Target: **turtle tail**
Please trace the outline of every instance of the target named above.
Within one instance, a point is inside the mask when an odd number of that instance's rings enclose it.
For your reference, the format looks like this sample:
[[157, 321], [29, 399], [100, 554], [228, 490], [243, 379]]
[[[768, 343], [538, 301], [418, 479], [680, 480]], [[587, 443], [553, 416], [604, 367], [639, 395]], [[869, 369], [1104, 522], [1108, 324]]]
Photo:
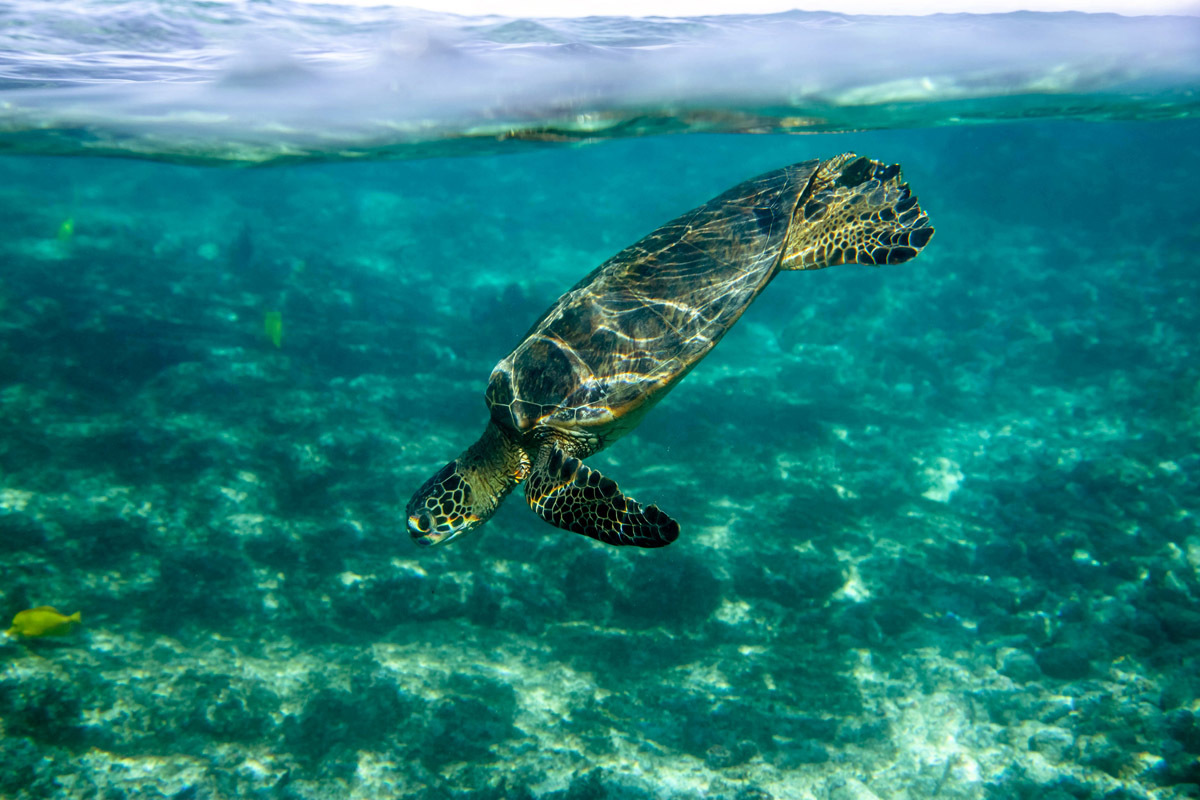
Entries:
[[931, 239], [934, 231], [927, 216], [903, 179], [899, 164], [887, 165], [848, 153], [830, 159], [819, 166], [793, 212], [779, 266], [780, 270], [810, 270], [846, 263], [877, 265], [901, 263], [915, 257]]

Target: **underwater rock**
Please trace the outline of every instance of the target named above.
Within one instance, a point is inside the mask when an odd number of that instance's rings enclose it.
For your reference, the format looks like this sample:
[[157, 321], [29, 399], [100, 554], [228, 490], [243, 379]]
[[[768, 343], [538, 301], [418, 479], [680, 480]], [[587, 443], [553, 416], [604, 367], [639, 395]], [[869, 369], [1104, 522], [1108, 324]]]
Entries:
[[0, 513], [0, 552], [17, 552], [36, 549], [43, 546], [47, 539], [47, 534], [43, 526], [37, 521], [24, 513], [16, 512]]
[[1175, 709], [1167, 714], [1165, 720], [1168, 733], [1173, 740], [1178, 743], [1184, 752], [1195, 755], [1200, 755], [1200, 718], [1189, 709]]
[[1169, 639], [1174, 642], [1195, 641], [1200, 639], [1200, 611], [1183, 604], [1165, 603], [1160, 608], [1157, 618], [1164, 632]]
[[756, 786], [747, 786], [740, 789], [734, 797], [734, 800], [774, 800], [774, 796], [766, 790]]
[[1052, 727], [1042, 729], [1030, 737], [1028, 743], [1029, 749], [1040, 753], [1053, 763], [1058, 763], [1064, 760], [1074, 743], [1074, 736], [1069, 732], [1061, 728]]
[[88, 731], [83, 722], [83, 697], [79, 686], [68, 680], [65, 675], [34, 675], [18, 676], [8, 672], [0, 681], [0, 718], [3, 722], [3, 736], [24, 737], [36, 742], [58, 746], [67, 746], [82, 743]]
[[[286, 716], [283, 721], [282, 736], [289, 749], [305, 767], [328, 775], [345, 777], [356, 769], [358, 750], [385, 747], [392, 737], [403, 735], [419, 741], [425, 728], [417, 714], [420, 704], [386, 683], [376, 683], [365, 686], [356, 686], [354, 692], [324, 688], [308, 699], [300, 713]], [[415, 731], [413, 724], [414, 716], [418, 721]]]
[[642, 626], [659, 624], [673, 628], [681, 628], [702, 622], [717, 608], [721, 597], [721, 585], [710, 568], [695, 557], [684, 556], [665, 561], [655, 561], [645, 558], [636, 558], [628, 575], [610, 576], [614, 583], [613, 607], [615, 616], [627, 625]]
[[1081, 736], [1076, 739], [1075, 745], [1078, 761], [1086, 766], [1102, 771], [1112, 777], [1119, 778], [1135, 763], [1134, 753], [1129, 749], [1126, 742], [1119, 741], [1119, 731], [1114, 730], [1108, 734], [1099, 734], [1091, 736]]
[[713, 745], [706, 750], [704, 756], [705, 765], [709, 768], [714, 770], [727, 768], [735, 765], [735, 760], [733, 751], [723, 745]]
[[1153, 782], [1163, 786], [1174, 787], [1179, 796], [1190, 798], [1200, 797], [1200, 759], [1185, 756], [1175, 753], [1162, 758], [1149, 767], [1144, 774]]
[[830, 760], [830, 753], [821, 743], [810, 741], [797, 741], [781, 745], [772, 760], [780, 770], [791, 770], [803, 765], [824, 763]]
[[430, 620], [479, 613], [483, 610], [469, 604], [478, 586], [471, 575], [447, 572], [432, 577], [410, 569], [400, 569], [383, 576], [364, 576], [345, 571], [326, 584], [330, 595], [330, 624], [351, 636], [364, 634], [379, 635], [414, 619]]
[[162, 553], [159, 563], [158, 578], [143, 598], [145, 618], [147, 623], [163, 633], [176, 636], [189, 627], [202, 625], [231, 630], [246, 623], [255, 616], [243, 587], [255, 584], [249, 572], [249, 566], [244, 559], [232, 554], [213, 541], [206, 547], [195, 547]]
[[1027, 683], [1035, 681], [1043, 677], [1043, 672], [1035, 658], [1025, 651], [1013, 649], [1003, 655], [999, 669], [1000, 673], [1021, 683]]
[[1037, 665], [1043, 673], [1052, 678], [1069, 681], [1082, 679], [1088, 677], [1092, 671], [1091, 661], [1075, 647], [1059, 646], [1053, 646], [1039, 649], [1035, 658]]
[[764, 597], [787, 607], [809, 607], [822, 602], [844, 585], [846, 579], [839, 564], [825, 555], [815, 552], [779, 554], [764, 560], [754, 557], [744, 560], [734, 568], [734, 587], [740, 595], [751, 597]]
[[828, 800], [881, 800], [880, 796], [873, 792], [862, 782], [853, 778], [835, 778], [828, 783]]
[[416, 748], [427, 765], [435, 770], [443, 765], [460, 761], [483, 762], [495, 760], [491, 748], [519, 735], [520, 731], [515, 727], [516, 697], [513, 687], [478, 675], [456, 674], [448, 681], [446, 694], [431, 707], [426, 731], [417, 740]]
[[570, 557], [566, 566], [563, 584], [563, 595], [567, 605], [565, 610], [597, 624], [607, 623], [611, 615], [613, 591], [608, 574], [608, 569], [611, 558], [606, 552], [595, 549], [588, 549]]
[[756, 744], [750, 741], [741, 741], [730, 747], [718, 744], [710, 747], [704, 753], [705, 764], [711, 769], [724, 769], [744, 764], [759, 754], [759, 750]]
[[0, 792], [16, 797], [18, 792], [43, 793], [48, 797], [53, 790], [55, 777], [39, 768], [44, 764], [45, 752], [29, 739], [18, 735], [0, 736]]
[[549, 793], [542, 796], [547, 800], [609, 800], [609, 798], [621, 798], [621, 800], [657, 800], [659, 793], [650, 781], [634, 775], [598, 767], [586, 771], [574, 777], [565, 791]]
[[272, 715], [279, 709], [279, 698], [262, 685], [252, 685], [246, 692], [227, 679], [203, 681], [205, 688], [199, 696], [191, 717], [184, 725], [184, 729], [200, 733], [217, 741], [248, 742], [272, 733], [275, 725]]

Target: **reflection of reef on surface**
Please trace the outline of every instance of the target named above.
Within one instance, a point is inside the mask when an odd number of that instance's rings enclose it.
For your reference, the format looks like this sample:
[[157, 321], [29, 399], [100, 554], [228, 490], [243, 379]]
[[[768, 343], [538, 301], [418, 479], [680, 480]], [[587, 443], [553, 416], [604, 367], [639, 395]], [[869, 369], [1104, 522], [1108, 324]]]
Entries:
[[[1197, 392], [1196, 225], [1188, 216], [1191, 126], [980, 128], [809, 139], [696, 139], [649, 140], [499, 159], [236, 172], [103, 162], [0, 160], [0, 607], [82, 609], [86, 626], [59, 640], [0, 643], [0, 793], [7, 797], [480, 797], [963, 798], [1191, 798], [1200, 782]], [[656, 224], [758, 170], [849, 148], [902, 163], [940, 229], [923, 258], [899, 267], [782, 275], [720, 347], [629, 437], [598, 458], [632, 491], [678, 513], [683, 536], [661, 553], [617, 551], [551, 528], [511, 503], [485, 529], [433, 552], [412, 547], [399, 516], [408, 493], [478, 432], [487, 372], [560, 290]], [[287, 320], [278, 348], [263, 330], [268, 310]]]

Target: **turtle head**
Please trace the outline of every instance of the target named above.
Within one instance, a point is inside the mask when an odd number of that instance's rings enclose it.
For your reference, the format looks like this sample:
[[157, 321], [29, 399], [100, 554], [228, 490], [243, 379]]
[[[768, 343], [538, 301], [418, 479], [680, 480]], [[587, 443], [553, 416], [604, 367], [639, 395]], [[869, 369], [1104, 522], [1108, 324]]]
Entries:
[[528, 459], [524, 451], [490, 423], [488, 429], [479, 441], [428, 479], [412, 497], [406, 507], [407, 527], [414, 541], [423, 545], [433, 545], [450, 541], [480, 526], [490, 518], [506, 495], [523, 479], [528, 471]]
[[498, 506], [498, 502], [475, 504], [477, 492], [463, 467], [461, 457], [449, 463], [424, 483], [409, 501], [406, 511], [409, 533], [418, 544], [431, 545], [449, 541], [473, 529], [487, 520]]

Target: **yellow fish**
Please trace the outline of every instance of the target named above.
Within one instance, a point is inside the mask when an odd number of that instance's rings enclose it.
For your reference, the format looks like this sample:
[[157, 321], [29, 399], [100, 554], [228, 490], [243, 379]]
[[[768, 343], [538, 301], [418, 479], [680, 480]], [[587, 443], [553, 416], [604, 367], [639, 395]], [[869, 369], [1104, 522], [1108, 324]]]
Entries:
[[72, 216], [63, 221], [60, 225], [58, 230], [57, 237], [60, 241], [67, 241], [73, 236], [74, 230], [74, 220]]
[[267, 337], [273, 344], [276, 348], [280, 348], [282, 339], [283, 331], [282, 314], [278, 311], [266, 311], [264, 321], [264, 331]]
[[77, 624], [81, 624], [81, 612], [76, 612], [69, 616], [63, 615], [54, 608], [49, 606], [43, 606], [19, 612], [14, 618], [12, 627], [6, 632], [8, 636], [23, 636], [27, 637], [58, 636], [66, 635]]

